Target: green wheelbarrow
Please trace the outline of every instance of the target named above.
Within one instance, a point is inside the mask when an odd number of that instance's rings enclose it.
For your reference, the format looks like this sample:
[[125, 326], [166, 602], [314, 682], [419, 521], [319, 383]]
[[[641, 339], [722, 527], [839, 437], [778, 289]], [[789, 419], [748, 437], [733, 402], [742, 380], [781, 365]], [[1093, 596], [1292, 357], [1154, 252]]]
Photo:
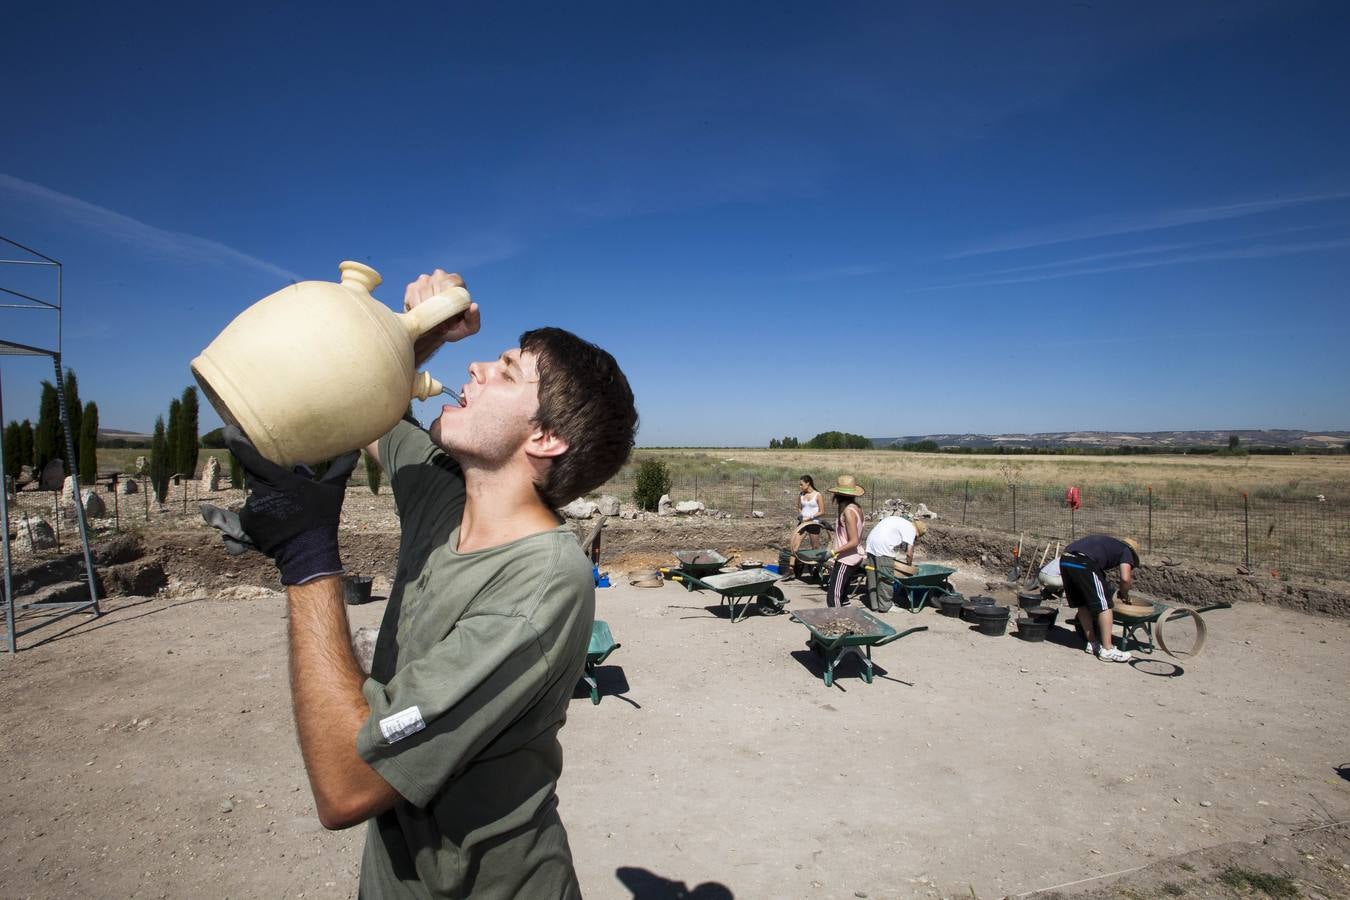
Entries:
[[[1151, 612], [1135, 611], [1145, 604], [1116, 605], [1112, 610], [1114, 624], [1121, 625], [1122, 635], [1119, 645], [1121, 650], [1136, 650], [1150, 655], [1156, 647], [1174, 658], [1187, 658], [1197, 656], [1205, 644], [1207, 630], [1201, 614], [1211, 611], [1232, 608], [1230, 603], [1222, 602], [1197, 608], [1170, 605], [1157, 601], [1148, 601]], [[1186, 618], [1191, 618], [1195, 632], [1195, 639], [1189, 650], [1169, 649], [1165, 639], [1166, 624]]]
[[685, 574], [700, 578], [716, 574], [730, 565], [738, 554], [734, 551], [728, 556], [710, 548], [699, 550], [681, 550], [673, 551], [673, 555], [679, 560], [679, 566], [660, 567], [661, 573], [666, 576], [674, 574]]
[[600, 696], [595, 674], [596, 668], [607, 659], [613, 651], [619, 649], [621, 645], [614, 640], [607, 622], [597, 620], [593, 622], [588, 649], [585, 660], [582, 680], [588, 687], [592, 703], [596, 705], [600, 704]]
[[951, 596], [958, 593], [950, 584], [949, 577], [957, 572], [954, 568], [933, 564], [925, 563], [917, 566], [915, 574], [907, 576], [881, 572], [870, 566], [866, 567], [868, 571], [876, 572], [878, 579], [888, 581], [893, 587], [897, 596], [903, 593], [911, 613], [920, 612], [935, 592], [940, 596]]
[[763, 567], [700, 577], [679, 570], [669, 575], [670, 580], [681, 583], [690, 591], [710, 590], [718, 594], [722, 604], [729, 607], [730, 621], [736, 622], [745, 616], [753, 602], [761, 614], [775, 615], [782, 612], [788, 601], [782, 591], [776, 586], [779, 576]]
[[806, 645], [824, 661], [823, 681], [826, 687], [832, 686], [837, 665], [847, 656], [856, 656], [863, 668], [862, 677], [869, 685], [873, 679], [871, 648], [882, 646], [914, 633], [928, 630], [927, 626], [919, 626], [898, 632], [891, 626], [864, 610], [853, 608], [826, 607], [797, 610], [791, 614], [793, 619], [806, 626], [810, 634]]

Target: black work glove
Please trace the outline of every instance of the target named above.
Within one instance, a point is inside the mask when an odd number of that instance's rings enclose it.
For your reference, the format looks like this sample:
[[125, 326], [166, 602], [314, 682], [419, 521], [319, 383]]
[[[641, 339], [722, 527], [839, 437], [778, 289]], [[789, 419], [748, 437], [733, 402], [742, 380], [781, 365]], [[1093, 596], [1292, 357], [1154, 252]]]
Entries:
[[200, 504], [204, 521], [220, 530], [228, 553], [235, 555], [250, 549], [259, 550], [275, 561], [284, 585], [298, 585], [324, 575], [340, 574], [343, 568], [338, 548], [337, 533], [346, 484], [360, 455], [355, 450], [334, 460], [323, 477], [315, 481], [312, 470], [300, 465], [291, 471], [264, 458], [240, 430], [230, 425], [224, 432], [226, 444], [243, 465], [248, 493], [245, 505], [238, 514], [207, 504]]

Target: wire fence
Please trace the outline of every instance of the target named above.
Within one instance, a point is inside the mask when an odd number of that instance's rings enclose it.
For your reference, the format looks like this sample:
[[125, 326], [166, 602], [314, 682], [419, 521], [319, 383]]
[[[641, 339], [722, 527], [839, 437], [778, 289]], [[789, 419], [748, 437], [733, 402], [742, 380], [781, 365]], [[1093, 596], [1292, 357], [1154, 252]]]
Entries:
[[[1066, 500], [1067, 485], [1007, 484], [968, 480], [905, 481], [859, 479], [867, 492], [859, 502], [871, 521], [883, 514], [888, 498], [924, 504], [944, 522], [1003, 532], [1015, 543], [1020, 535], [1043, 542], [1057, 540], [1066, 543], [1089, 533], [1136, 537], [1147, 556], [1247, 567], [1256, 572], [1350, 580], [1350, 502], [1341, 497], [1281, 496], [1274, 492], [1219, 491], [1201, 488], [1156, 490], [1146, 485], [1081, 486], [1081, 506], [1075, 511]], [[670, 494], [673, 500], [697, 499], [711, 509], [738, 517], [750, 517], [755, 509], [769, 516], [793, 517], [797, 512], [798, 483], [796, 478], [771, 478], [715, 472], [705, 476], [681, 474], [673, 477]], [[635, 484], [627, 471], [602, 489], [630, 502]]]

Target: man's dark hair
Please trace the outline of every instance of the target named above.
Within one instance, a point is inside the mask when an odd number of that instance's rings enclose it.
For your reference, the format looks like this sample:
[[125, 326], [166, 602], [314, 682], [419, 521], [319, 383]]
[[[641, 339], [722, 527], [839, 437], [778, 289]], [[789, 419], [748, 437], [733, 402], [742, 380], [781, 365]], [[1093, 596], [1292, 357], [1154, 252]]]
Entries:
[[524, 332], [518, 341], [522, 352], [532, 352], [537, 358], [539, 377], [537, 425], [565, 441], [569, 449], [553, 459], [544, 482], [535, 484], [540, 497], [553, 508], [559, 508], [610, 480], [626, 462], [633, 448], [638, 418], [631, 387], [612, 354], [560, 328], [547, 327]]

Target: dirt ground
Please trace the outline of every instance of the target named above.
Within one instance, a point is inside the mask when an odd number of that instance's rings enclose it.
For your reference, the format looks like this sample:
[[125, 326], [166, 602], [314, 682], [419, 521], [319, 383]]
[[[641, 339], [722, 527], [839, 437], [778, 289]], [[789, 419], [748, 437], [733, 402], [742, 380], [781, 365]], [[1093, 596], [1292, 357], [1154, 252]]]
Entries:
[[[1132, 665], [1106, 665], [1082, 653], [1067, 627], [1042, 644], [978, 634], [962, 620], [897, 610], [882, 617], [897, 629], [927, 628], [874, 651], [877, 679], [867, 685], [848, 661], [834, 687], [825, 688], [804, 627], [783, 614], [728, 622], [714, 594], [629, 586], [620, 573], [640, 565], [673, 563], [669, 550], [711, 547], [772, 563], [783, 522], [682, 519], [613, 523], [602, 562], [616, 586], [598, 591], [598, 610], [622, 645], [600, 669], [601, 704], [578, 692], [561, 736], [568, 759], [559, 795], [584, 893], [594, 898], [925, 897], [1080, 896], [1187, 897], [1350, 896], [1350, 836], [1350, 762], [1348, 620], [1252, 601], [1207, 614], [1209, 645], [1185, 667], [1156, 656]], [[0, 895], [19, 897], [353, 897], [364, 831], [325, 832], [316, 821], [294, 737], [285, 672], [285, 606], [266, 561], [225, 557], [214, 537], [187, 517], [163, 516], [142, 533], [146, 560], [162, 566], [168, 583], [152, 597], [113, 596], [98, 619], [77, 615], [20, 638], [21, 653], [0, 661], [0, 749], [7, 773], [0, 795], [0, 837], [8, 856]], [[349, 570], [376, 575], [375, 603], [349, 608], [353, 627], [378, 624], [393, 567], [396, 522], [387, 497], [351, 492], [342, 535]], [[977, 552], [943, 553], [925, 561], [950, 560], [963, 594], [987, 593], [1005, 574], [1001, 562], [980, 569]], [[823, 604], [818, 586], [789, 582], [789, 610]]]

